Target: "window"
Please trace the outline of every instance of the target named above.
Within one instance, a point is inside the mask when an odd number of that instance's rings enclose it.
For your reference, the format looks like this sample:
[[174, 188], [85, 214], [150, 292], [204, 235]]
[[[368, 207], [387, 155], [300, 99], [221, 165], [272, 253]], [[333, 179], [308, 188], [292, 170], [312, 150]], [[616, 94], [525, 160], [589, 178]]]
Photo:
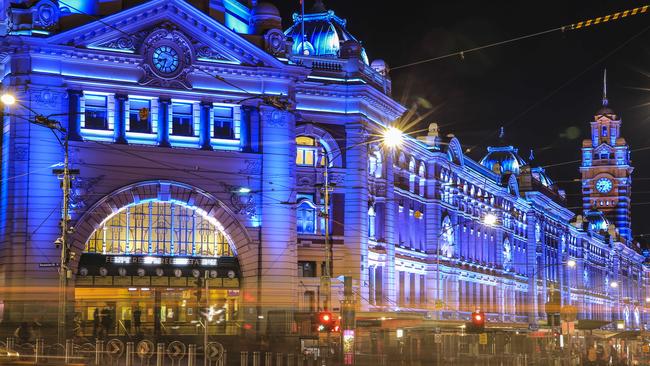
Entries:
[[104, 95], [84, 95], [85, 103], [85, 123], [84, 127], [87, 129], [104, 130], [109, 130], [108, 121], [108, 97]]
[[223, 107], [215, 106], [213, 109], [213, 138], [226, 139], [234, 139], [234, 129], [233, 108], [229, 107]]
[[304, 136], [298, 136], [296, 139], [297, 149], [296, 164], [303, 166], [315, 166], [320, 158], [320, 165], [324, 167], [325, 161], [324, 150], [321, 148], [315, 139], [310, 137]]
[[179, 136], [194, 136], [193, 125], [193, 105], [188, 103], [174, 103], [172, 106], [172, 134]]
[[301, 277], [316, 277], [316, 262], [312, 261], [298, 261], [298, 276]]
[[303, 234], [312, 234], [316, 233], [316, 206], [311, 202], [307, 200], [303, 200], [298, 206], [297, 213], [297, 232]]
[[129, 99], [129, 132], [148, 133], [152, 133], [151, 122], [151, 101], [143, 99]]
[[607, 126], [602, 126], [602, 135], [603, 137], [607, 136]]
[[175, 203], [152, 200], [126, 207], [113, 216], [96, 230], [86, 244], [85, 252], [108, 254], [137, 254], [184, 255], [217, 257], [233, 255], [225, 235], [206, 214], [193, 207]]
[[376, 236], [376, 213], [374, 207], [371, 206], [368, 211], [368, 237], [374, 239]]

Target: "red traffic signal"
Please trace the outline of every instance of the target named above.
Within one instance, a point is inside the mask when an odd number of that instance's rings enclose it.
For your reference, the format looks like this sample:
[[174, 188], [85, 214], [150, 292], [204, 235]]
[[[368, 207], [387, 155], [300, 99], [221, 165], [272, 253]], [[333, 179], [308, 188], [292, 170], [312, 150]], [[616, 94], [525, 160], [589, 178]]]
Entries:
[[481, 312], [473, 312], [472, 315], [472, 322], [476, 325], [480, 325], [485, 323], [485, 321], [484, 314]]
[[328, 312], [321, 312], [319, 313], [318, 314], [318, 328], [317, 326], [318, 331], [332, 331], [335, 325], [334, 317], [333, 317], [332, 313]]

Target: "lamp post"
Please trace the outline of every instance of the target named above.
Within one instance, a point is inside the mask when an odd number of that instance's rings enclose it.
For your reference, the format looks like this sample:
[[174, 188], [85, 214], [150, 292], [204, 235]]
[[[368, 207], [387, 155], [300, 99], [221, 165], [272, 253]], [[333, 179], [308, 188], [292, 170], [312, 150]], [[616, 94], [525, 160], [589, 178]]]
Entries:
[[[67, 332], [67, 289], [69, 273], [69, 269], [68, 265], [71, 254], [68, 236], [73, 230], [69, 227], [70, 217], [69, 211], [70, 207], [70, 192], [72, 176], [80, 172], [76, 169], [70, 169], [69, 158], [69, 136], [68, 132], [61, 124], [61, 123], [39, 113], [16, 99], [13, 95], [7, 93], [0, 96], [0, 102], [8, 107], [16, 104], [26, 109], [35, 115], [33, 120], [28, 119], [28, 122], [48, 128], [52, 130], [64, 151], [64, 156], [63, 169], [54, 169], [53, 172], [58, 176], [61, 181], [61, 186], [63, 195], [62, 200], [62, 207], [60, 225], [60, 237], [56, 239], [55, 246], [60, 249], [59, 278], [59, 303], [57, 327], [57, 335], [58, 343], [62, 345], [65, 341]], [[60, 132], [63, 136], [63, 142], [55, 133]]]

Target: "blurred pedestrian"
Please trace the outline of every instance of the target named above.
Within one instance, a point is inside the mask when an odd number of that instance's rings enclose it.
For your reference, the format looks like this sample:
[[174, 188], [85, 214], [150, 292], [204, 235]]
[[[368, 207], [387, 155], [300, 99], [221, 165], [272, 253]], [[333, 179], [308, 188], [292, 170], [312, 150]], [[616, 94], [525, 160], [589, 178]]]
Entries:
[[141, 311], [138, 306], [136, 308], [133, 313], [133, 319], [136, 335], [141, 333]]
[[99, 329], [100, 323], [100, 318], [99, 309], [96, 307], [93, 312], [93, 320], [92, 318], [93, 324], [93, 338], [97, 338], [98, 336]]
[[34, 341], [34, 334], [32, 326], [27, 322], [22, 322], [19, 326], [15, 331], [14, 333], [14, 337], [22, 344], [23, 343], [30, 343]]

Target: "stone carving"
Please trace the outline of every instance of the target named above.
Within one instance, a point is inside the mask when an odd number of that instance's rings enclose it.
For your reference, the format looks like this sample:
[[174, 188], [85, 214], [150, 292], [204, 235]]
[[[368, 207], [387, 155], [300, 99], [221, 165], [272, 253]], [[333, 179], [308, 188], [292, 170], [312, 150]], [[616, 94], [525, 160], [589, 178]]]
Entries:
[[31, 94], [33, 102], [34, 102], [44, 107], [52, 108], [60, 105], [61, 93], [55, 92], [48, 89], [44, 89], [39, 91], [35, 91]]
[[20, 145], [16, 144], [14, 148], [15, 160], [18, 161], [26, 161], [27, 159], [28, 152], [28, 148], [26, 144], [22, 144]]
[[287, 50], [286, 41], [286, 37], [282, 31], [278, 29], [271, 29], [264, 34], [265, 46], [265, 51], [274, 56], [286, 56]]
[[196, 54], [197, 58], [199, 58], [218, 61], [230, 61], [230, 59], [217, 51], [207, 46], [200, 46], [196, 47]]
[[225, 183], [221, 183], [225, 191], [226, 192], [230, 193], [230, 205], [234, 213], [238, 214], [243, 215], [249, 218], [252, 218], [256, 216], [256, 207], [253, 195], [252, 193], [247, 194], [245, 193], [240, 193], [239, 188]]
[[[152, 31], [144, 41], [142, 48], [143, 61], [140, 66], [143, 70], [145, 74], [139, 81], [139, 85], [149, 85], [163, 87], [180, 87], [188, 89], [192, 88], [188, 75], [192, 70], [192, 62], [194, 59], [194, 51], [190, 41], [184, 34], [177, 30], [166, 28], [159, 28]], [[154, 60], [154, 54], [163, 47], [176, 55], [177, 59], [172, 62], [177, 62], [174, 67], [166, 70], [155, 66], [155, 62], [160, 60]]]
[[259, 174], [261, 171], [261, 160], [257, 159], [255, 160], [245, 160], [244, 165], [245, 163], [245, 167], [239, 170], [239, 174]]
[[36, 29], [52, 30], [58, 27], [59, 15], [59, 9], [52, 1], [48, 0], [43, 0], [38, 3], [34, 8], [35, 10], [32, 16], [33, 28]]
[[132, 38], [124, 36], [99, 44], [98, 46], [105, 48], [109, 48], [113, 49], [122, 50], [135, 51], [136, 47]]
[[87, 207], [88, 201], [96, 191], [95, 192], [95, 187], [97, 183], [104, 179], [105, 175], [99, 175], [101, 176], [84, 178], [78, 177], [72, 180], [72, 187], [70, 197], [72, 211], [77, 211], [82, 210]]

